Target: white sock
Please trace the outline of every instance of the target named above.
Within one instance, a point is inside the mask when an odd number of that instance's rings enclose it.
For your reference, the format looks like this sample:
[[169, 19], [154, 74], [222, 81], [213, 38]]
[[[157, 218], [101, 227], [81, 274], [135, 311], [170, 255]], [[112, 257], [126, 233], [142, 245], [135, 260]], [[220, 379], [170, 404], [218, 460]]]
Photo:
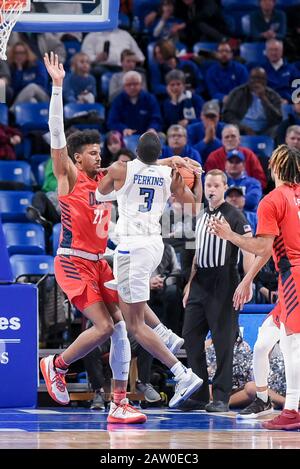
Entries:
[[299, 397], [299, 390], [290, 388], [290, 389], [287, 390], [286, 395], [285, 405], [284, 408], [290, 410], [296, 410], [298, 413]]
[[267, 403], [268, 399], [268, 391], [266, 390], [267, 391], [256, 392], [257, 397], [263, 401], [265, 403]]
[[177, 378], [184, 373], [187, 373], [187, 368], [179, 361], [169, 369], [174, 374], [175, 378]]

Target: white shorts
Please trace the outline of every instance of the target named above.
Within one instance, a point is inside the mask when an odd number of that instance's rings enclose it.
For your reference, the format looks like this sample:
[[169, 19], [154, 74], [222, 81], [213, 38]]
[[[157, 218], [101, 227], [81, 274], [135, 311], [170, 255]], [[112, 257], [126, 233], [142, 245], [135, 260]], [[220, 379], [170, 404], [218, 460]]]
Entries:
[[153, 239], [149, 239], [149, 236], [142, 245], [140, 238], [137, 242], [121, 242], [116, 249], [114, 259], [114, 277], [116, 278], [118, 286], [118, 293], [122, 300], [127, 303], [134, 303], [148, 301], [150, 297], [150, 281], [151, 275], [161, 262], [164, 250], [164, 246], [161, 237], [154, 236]]

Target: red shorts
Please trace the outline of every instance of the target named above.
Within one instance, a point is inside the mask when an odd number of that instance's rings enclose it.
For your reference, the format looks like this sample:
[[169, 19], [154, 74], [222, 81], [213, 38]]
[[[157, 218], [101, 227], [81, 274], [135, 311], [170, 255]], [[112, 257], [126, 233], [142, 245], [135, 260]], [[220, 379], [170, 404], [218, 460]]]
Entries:
[[97, 302], [114, 303], [118, 303], [118, 296], [117, 292], [105, 287], [104, 283], [114, 278], [112, 271], [106, 260], [92, 261], [73, 256], [66, 256], [60, 255], [55, 257], [54, 265], [55, 269], [55, 276], [58, 283], [69, 299], [81, 312], [89, 306]]
[[280, 307], [280, 321], [286, 326], [287, 330], [296, 333], [300, 333], [300, 266], [291, 267], [285, 275], [280, 274], [278, 284], [278, 295]]

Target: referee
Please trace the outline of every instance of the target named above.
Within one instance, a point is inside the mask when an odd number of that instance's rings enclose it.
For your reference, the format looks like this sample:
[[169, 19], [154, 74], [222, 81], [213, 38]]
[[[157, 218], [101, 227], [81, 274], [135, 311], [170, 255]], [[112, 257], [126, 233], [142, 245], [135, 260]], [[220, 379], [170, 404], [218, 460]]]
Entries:
[[[205, 208], [196, 225], [196, 249], [189, 281], [186, 287], [183, 301], [186, 306], [183, 329], [183, 334], [189, 365], [195, 373], [203, 378], [204, 382], [200, 390], [182, 405], [181, 410], [204, 409], [209, 412], [221, 412], [228, 411], [228, 403], [232, 388], [232, 377], [233, 349], [238, 333], [238, 314], [233, 307], [233, 294], [239, 282], [238, 267], [239, 249], [229, 242], [223, 240], [207, 232], [207, 222], [212, 215], [218, 218], [224, 217], [234, 231], [245, 236], [252, 237], [251, 228], [243, 213], [225, 201], [224, 197], [227, 187], [227, 176], [220, 170], [216, 169], [208, 172], [205, 179], [205, 195], [209, 205]], [[210, 330], [216, 354], [217, 367], [212, 386], [213, 401], [209, 402], [209, 395], [208, 376], [205, 351], [205, 339]], [[243, 251], [243, 267], [246, 274], [254, 260], [253, 255]]]

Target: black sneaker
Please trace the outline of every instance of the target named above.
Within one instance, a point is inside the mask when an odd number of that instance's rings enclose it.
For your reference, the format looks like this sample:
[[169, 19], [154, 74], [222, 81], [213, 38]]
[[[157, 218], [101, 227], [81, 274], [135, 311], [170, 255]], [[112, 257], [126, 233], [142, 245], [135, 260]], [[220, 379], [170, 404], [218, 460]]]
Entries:
[[195, 399], [190, 398], [185, 401], [181, 403], [178, 407], [179, 410], [184, 411], [203, 410], [205, 410], [205, 408], [207, 404], [207, 402], [205, 402], [199, 401]]
[[257, 397], [256, 396], [255, 400], [244, 409], [239, 412], [236, 417], [242, 419], [254, 419], [260, 416], [269, 414], [269, 413], [273, 412], [273, 409], [270, 397], [268, 397], [268, 401], [266, 403], [261, 399]]
[[205, 406], [205, 410], [208, 412], [228, 412], [229, 410], [229, 408], [228, 403], [226, 403], [222, 401], [212, 401]]

